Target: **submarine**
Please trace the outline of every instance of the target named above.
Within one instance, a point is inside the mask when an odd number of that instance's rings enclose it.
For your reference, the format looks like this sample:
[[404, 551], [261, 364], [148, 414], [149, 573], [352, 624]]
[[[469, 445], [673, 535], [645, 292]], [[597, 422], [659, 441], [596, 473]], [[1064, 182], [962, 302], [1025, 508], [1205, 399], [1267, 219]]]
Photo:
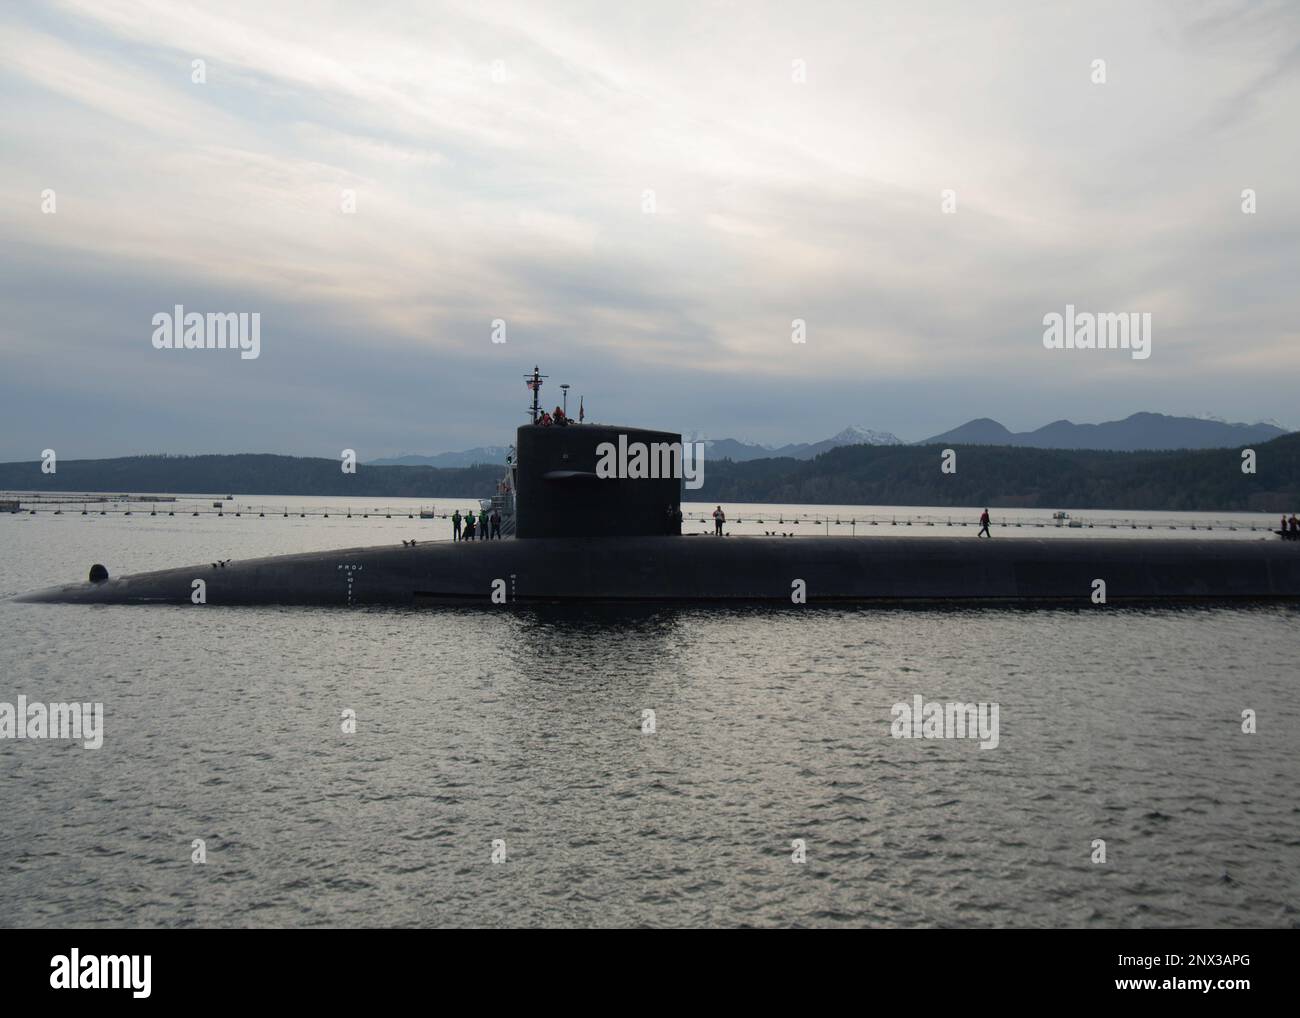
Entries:
[[1300, 541], [1119, 538], [948, 537], [708, 536], [681, 534], [682, 477], [667, 469], [607, 469], [610, 449], [683, 450], [680, 433], [553, 419], [538, 408], [542, 378], [536, 367], [524, 380], [533, 393], [530, 422], [520, 426], [500, 494], [494, 502], [508, 519], [505, 539], [414, 543], [207, 563], [113, 578], [97, 564], [87, 580], [21, 595], [17, 601], [86, 604], [206, 604], [240, 606], [502, 605], [533, 602], [615, 603], [619, 602], [774, 603], [1046, 602], [1096, 604], [1097, 580], [1104, 582], [1104, 603], [1125, 601], [1300, 600]]

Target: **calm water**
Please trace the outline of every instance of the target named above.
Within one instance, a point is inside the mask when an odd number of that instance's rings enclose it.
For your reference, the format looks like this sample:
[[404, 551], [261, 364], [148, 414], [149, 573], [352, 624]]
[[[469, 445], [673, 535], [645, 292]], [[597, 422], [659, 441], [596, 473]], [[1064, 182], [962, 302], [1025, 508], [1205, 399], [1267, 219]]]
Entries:
[[[1300, 708], [1296, 698], [1300, 611], [1291, 607], [1146, 609], [426, 610], [190, 609], [27, 605], [0, 601], [0, 701], [103, 701], [106, 718], [102, 749], [49, 741], [0, 741], [0, 908], [7, 925], [801, 925], [1300, 926]], [[81, 516], [0, 516], [0, 597], [82, 576], [95, 560], [115, 574], [211, 559], [442, 537], [445, 521]], [[891, 706], [914, 697], [998, 703], [1000, 744], [891, 738]], [[1241, 710], [1257, 711], [1258, 735], [1241, 734]], [[191, 864], [192, 839], [206, 839], [207, 864]], [[1093, 839], [1106, 840], [1107, 863], [1091, 863]], [[343, 710], [356, 711], [356, 734], [340, 731]], [[793, 839], [805, 841], [807, 862], [791, 862]], [[493, 840], [505, 840], [506, 862], [492, 864]], [[655, 711], [656, 733], [642, 734], [644, 710]]]

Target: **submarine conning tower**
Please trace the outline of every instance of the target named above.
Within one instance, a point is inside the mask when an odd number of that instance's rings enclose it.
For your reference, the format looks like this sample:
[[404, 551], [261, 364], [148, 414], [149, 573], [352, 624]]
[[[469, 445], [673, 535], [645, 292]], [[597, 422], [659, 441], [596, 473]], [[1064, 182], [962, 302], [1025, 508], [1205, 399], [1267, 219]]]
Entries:
[[[516, 534], [517, 538], [649, 536], [680, 532], [676, 515], [680, 505], [682, 479], [663, 469], [674, 443], [680, 457], [682, 437], [678, 433], [596, 424], [572, 424], [562, 426], [531, 424], [518, 427], [516, 443]], [[599, 460], [612, 456], [621, 465], [637, 454], [638, 443], [645, 448], [644, 470], [618, 471], [617, 476], [608, 476], [608, 468], [598, 473]], [[670, 474], [666, 476], [626, 476], [639, 473]]]

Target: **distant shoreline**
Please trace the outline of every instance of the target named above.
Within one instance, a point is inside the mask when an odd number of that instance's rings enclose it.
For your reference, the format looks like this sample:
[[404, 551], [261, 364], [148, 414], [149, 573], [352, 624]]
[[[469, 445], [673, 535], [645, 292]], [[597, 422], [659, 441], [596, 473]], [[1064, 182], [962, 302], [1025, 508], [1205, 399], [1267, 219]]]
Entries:
[[[1251, 448], [1253, 472], [1244, 469], [1246, 449], [1127, 452], [954, 445], [950, 472], [940, 468], [945, 450], [937, 446], [843, 446], [810, 459], [707, 460], [702, 489], [682, 492], [687, 501], [786, 505], [1059, 508], [1115, 511], [1288, 513], [1300, 511], [1300, 434], [1290, 434]], [[0, 491], [42, 493], [147, 493], [220, 498], [237, 491], [244, 498], [308, 497], [442, 499], [478, 498], [493, 495], [506, 467], [492, 464], [461, 468], [358, 465], [355, 473], [344, 473], [338, 460], [264, 454], [184, 456], [139, 456], [100, 460], [58, 460], [55, 473], [42, 473], [40, 461], [0, 464]]]

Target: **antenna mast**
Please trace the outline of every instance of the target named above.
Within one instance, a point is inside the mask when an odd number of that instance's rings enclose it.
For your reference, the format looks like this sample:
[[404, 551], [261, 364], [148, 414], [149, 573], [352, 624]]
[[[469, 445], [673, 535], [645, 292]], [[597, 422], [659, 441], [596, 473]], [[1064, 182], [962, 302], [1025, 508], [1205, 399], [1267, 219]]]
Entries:
[[539, 415], [539, 399], [540, 389], [543, 383], [542, 379], [550, 376], [538, 375], [538, 366], [535, 365], [534, 370], [531, 376], [525, 376], [526, 386], [532, 390], [533, 395], [532, 404], [530, 410], [532, 423], [536, 425]]

